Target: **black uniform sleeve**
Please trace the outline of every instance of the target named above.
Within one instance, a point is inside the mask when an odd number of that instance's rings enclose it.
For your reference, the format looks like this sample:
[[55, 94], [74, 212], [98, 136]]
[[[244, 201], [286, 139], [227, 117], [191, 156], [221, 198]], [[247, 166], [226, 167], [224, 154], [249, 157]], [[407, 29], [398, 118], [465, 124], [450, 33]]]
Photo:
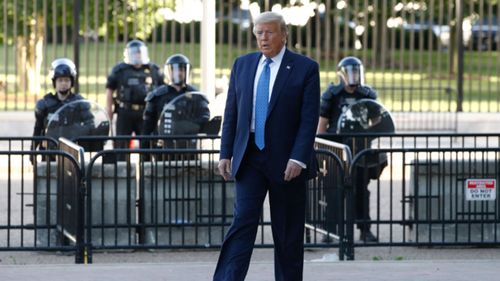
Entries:
[[[45, 135], [45, 121], [48, 115], [48, 109], [46, 103], [44, 99], [41, 99], [37, 101], [34, 114], [35, 114], [35, 123], [34, 127], [33, 136], [41, 136]], [[42, 142], [38, 141], [33, 141], [31, 145], [31, 150], [36, 150], [40, 144]]]
[[152, 71], [154, 76], [154, 87], [158, 87], [166, 84], [165, 83], [164, 81], [165, 79], [164, 73], [163, 73], [158, 65], [151, 63], [150, 65], [150, 69], [154, 70]]
[[377, 99], [377, 95], [376, 91], [372, 88], [368, 86], [360, 86], [362, 87], [358, 87], [357, 90], [363, 97], [364, 98], [372, 99], [375, 100]]
[[120, 70], [124, 67], [120, 64], [119, 64], [114, 67], [113, 68], [111, 72], [107, 78], [106, 87], [108, 89], [117, 90], [119, 86], [119, 76]]
[[146, 103], [144, 112], [143, 113], [143, 124], [141, 134], [144, 135], [151, 135], [155, 130], [158, 120], [160, 114], [164, 104], [166, 102], [164, 99], [164, 95], [168, 95], [169, 91], [169, 87], [165, 85], [159, 87], [148, 93], [148, 94], [145, 100]]
[[332, 91], [333, 85], [330, 85], [327, 89], [322, 95], [321, 97], [320, 108], [320, 116], [325, 118], [329, 118], [331, 116], [333, 97], [333, 93]]
[[143, 123], [141, 135], [151, 135], [154, 131], [158, 118], [156, 109], [155, 108], [155, 99], [153, 96], [152, 98], [147, 100], [144, 112], [143, 113]]
[[46, 103], [45, 103], [44, 99], [40, 99], [42, 100], [37, 101], [35, 108], [35, 124], [34, 129], [33, 136], [43, 136], [44, 134], [45, 125], [45, 121], [48, 115]]

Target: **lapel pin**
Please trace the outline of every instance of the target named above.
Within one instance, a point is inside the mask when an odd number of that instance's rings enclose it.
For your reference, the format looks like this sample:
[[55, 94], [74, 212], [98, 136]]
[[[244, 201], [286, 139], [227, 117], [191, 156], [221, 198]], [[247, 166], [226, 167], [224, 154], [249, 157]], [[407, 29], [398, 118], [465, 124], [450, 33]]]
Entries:
[[292, 68], [288, 65], [285, 67], [288, 69]]

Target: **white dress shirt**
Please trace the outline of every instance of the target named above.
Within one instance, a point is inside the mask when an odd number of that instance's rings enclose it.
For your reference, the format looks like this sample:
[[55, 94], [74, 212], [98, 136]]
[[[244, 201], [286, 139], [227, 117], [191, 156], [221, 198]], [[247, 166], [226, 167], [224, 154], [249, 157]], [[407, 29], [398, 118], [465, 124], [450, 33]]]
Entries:
[[[284, 55], [286, 47], [284, 46], [281, 50], [276, 56], [271, 58], [273, 62], [269, 66], [270, 70], [269, 93], [269, 101], [270, 101], [272, 93], [274, 83]], [[258, 81], [263, 70], [264, 69], [266, 57], [261, 55], [256, 73], [254, 78], [253, 99], [252, 115], [251, 126], [251, 131], [254, 132], [255, 130], [255, 106], [256, 96]]]
[[[271, 58], [273, 62], [269, 64], [270, 71], [269, 92], [269, 101], [270, 101], [272, 93], [274, 83], [276, 79], [278, 71], [280, 67], [286, 48], [286, 46], [284, 46], [279, 53], [275, 56]], [[251, 125], [251, 132], [255, 132], [255, 105], [257, 89], [258, 81], [263, 70], [264, 69], [266, 57], [265, 56], [261, 56], [254, 79], [253, 96], [252, 116]], [[300, 166], [305, 169], [307, 167], [305, 163], [294, 159], [289, 159], [296, 163]]]

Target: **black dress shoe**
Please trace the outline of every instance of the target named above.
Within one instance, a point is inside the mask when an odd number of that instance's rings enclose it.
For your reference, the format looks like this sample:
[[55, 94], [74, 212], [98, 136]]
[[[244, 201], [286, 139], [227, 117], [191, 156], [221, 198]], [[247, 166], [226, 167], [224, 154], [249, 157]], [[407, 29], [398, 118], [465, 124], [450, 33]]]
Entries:
[[360, 236], [360, 240], [366, 242], [378, 242], [378, 238], [369, 230], [365, 231], [361, 231]]

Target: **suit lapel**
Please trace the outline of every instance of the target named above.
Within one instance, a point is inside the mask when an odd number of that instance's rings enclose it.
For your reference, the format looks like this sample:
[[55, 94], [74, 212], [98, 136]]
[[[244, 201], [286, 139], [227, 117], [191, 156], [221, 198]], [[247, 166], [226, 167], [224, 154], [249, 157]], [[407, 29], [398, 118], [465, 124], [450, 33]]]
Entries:
[[267, 116], [269, 116], [276, 104], [279, 97], [282, 93], [282, 90], [293, 68], [293, 60], [290, 55], [288, 49], [286, 49], [275, 81], [273, 87], [271, 98], [268, 109]]
[[256, 73], [259, 61], [260, 61], [261, 53], [255, 53], [255, 55], [250, 58], [249, 68], [244, 72], [248, 73], [244, 76], [249, 77], [246, 79], [242, 79], [248, 84], [241, 88], [246, 90], [246, 91], [243, 97], [244, 101], [245, 99], [244, 105], [252, 105], [250, 106], [244, 106], [244, 109], [248, 109], [248, 112], [245, 113], [249, 125], [251, 125], [253, 102], [254, 84], [254, 80]]

